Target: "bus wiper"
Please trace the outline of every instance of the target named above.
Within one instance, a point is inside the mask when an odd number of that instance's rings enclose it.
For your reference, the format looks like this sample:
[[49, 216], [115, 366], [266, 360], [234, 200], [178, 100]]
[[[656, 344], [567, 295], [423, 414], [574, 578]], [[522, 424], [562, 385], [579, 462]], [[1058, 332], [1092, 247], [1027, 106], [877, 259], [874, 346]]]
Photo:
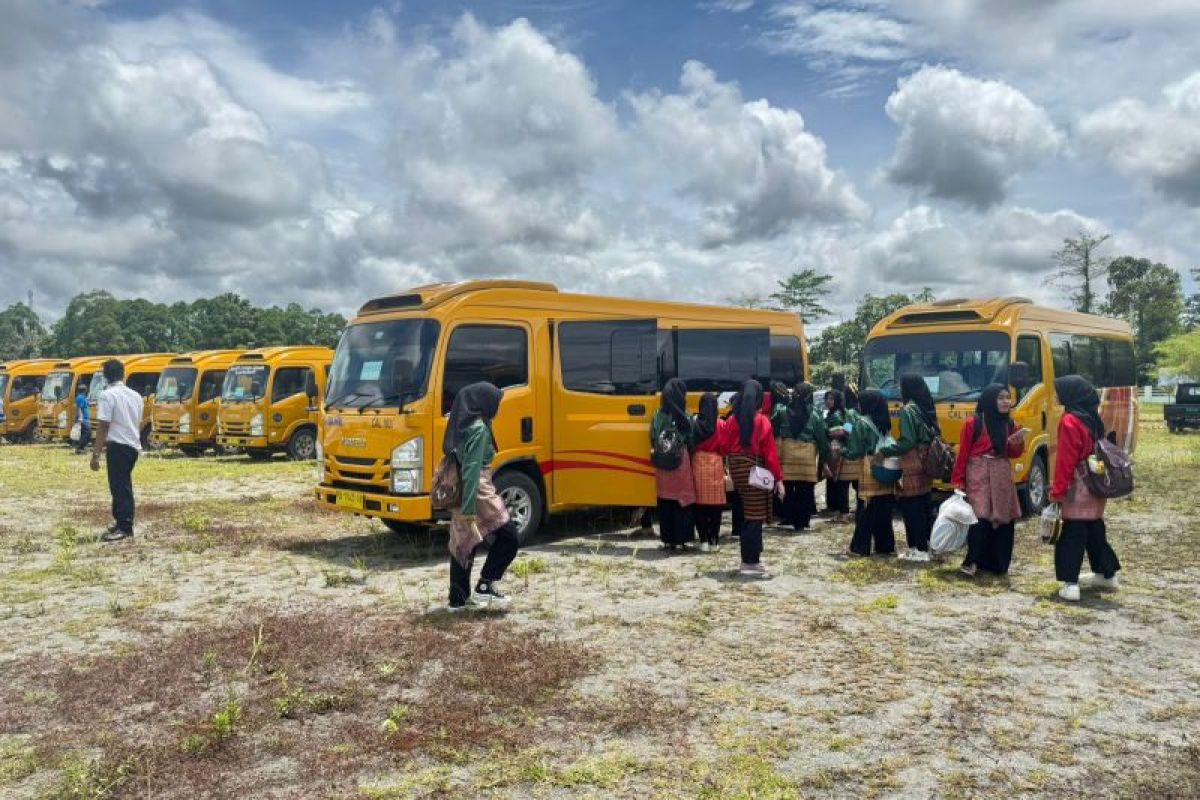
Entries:
[[979, 393], [981, 389], [971, 389], [965, 391], [943, 397], [937, 399], [936, 402], [947, 402], [966, 398], [970, 395]]
[[344, 394], [333, 400], [326, 402], [325, 406], [326, 410], [332, 408], [336, 405], [357, 397], [372, 397], [374, 396], [354, 391], [352, 391]]
[[362, 404], [361, 408], [367, 408], [372, 407], [377, 404], [381, 405], [386, 405], [393, 402], [401, 401], [405, 395], [402, 393], [394, 393], [386, 396], [382, 395], [374, 396], [367, 402]]

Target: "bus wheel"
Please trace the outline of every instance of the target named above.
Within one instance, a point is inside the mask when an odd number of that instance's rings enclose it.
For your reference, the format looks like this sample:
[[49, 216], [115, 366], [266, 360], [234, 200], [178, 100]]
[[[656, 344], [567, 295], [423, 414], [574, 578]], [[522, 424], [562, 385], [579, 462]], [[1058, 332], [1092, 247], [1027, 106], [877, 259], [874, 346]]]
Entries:
[[1048, 475], [1044, 453], [1038, 453], [1034, 458], [1031, 464], [1028, 478], [1025, 487], [1019, 493], [1020, 498], [1023, 509], [1026, 514], [1032, 516], [1040, 514], [1047, 504], [1049, 491]]
[[496, 477], [495, 486], [497, 493], [505, 503], [508, 509], [511, 521], [515, 524], [519, 544], [524, 545], [533, 539], [541, 523], [544, 508], [542, 495], [536, 483], [527, 475], [516, 469], [508, 469]]
[[27, 444], [34, 444], [41, 443], [45, 440], [41, 435], [39, 426], [35, 421], [28, 426], [21, 437], [21, 441]]
[[287, 448], [287, 453], [290, 459], [297, 461], [310, 460], [315, 459], [316, 449], [316, 432], [310, 428], [301, 428], [294, 433], [290, 439]]

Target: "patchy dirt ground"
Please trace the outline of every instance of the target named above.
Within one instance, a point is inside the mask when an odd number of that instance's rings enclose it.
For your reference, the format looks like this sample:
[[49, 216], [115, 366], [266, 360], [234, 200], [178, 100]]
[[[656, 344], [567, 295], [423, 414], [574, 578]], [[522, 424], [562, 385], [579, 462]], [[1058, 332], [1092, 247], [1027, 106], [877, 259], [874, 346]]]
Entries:
[[1124, 564], [1123, 589], [1068, 606], [1055, 599], [1050, 550], [1039, 543], [1034, 522], [1023, 523], [1011, 578], [968, 581], [951, 564], [914, 566], [891, 559], [843, 560], [849, 528], [822, 522], [811, 534], [768, 533], [765, 558], [775, 579], [748, 583], [730, 576], [738, 555], [730, 539], [721, 553], [668, 556], [600, 514], [558, 517], [542, 540], [523, 551], [505, 583], [515, 602], [509, 612], [448, 616], [438, 610], [447, 591], [444, 536], [403, 539], [368, 521], [321, 511], [309, 499], [312, 466], [150, 455], [138, 466], [139, 534], [133, 541], [105, 545], [95, 540], [108, 521], [103, 476], [87, 472], [85, 459], [51, 447], [0, 446], [0, 796], [13, 798], [614, 797], [792, 798], [797, 797], [1196, 797], [1200, 795], [1200, 520], [1192, 478], [1200, 469], [1200, 436], [1169, 436], [1149, 415], [1143, 422], [1137, 497], [1111, 506], [1110, 534]]

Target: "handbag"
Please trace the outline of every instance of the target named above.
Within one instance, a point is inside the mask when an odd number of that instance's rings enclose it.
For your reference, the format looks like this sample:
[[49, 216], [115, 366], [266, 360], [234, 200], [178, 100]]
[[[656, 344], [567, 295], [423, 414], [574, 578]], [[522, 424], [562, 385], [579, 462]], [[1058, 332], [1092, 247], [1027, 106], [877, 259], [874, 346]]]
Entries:
[[724, 473], [724, 485], [726, 494], [732, 494], [735, 490], [735, 484], [727, 469]]
[[1057, 543], [1061, 536], [1063, 525], [1061, 513], [1061, 506], [1057, 503], [1050, 503], [1043, 511], [1040, 518], [1040, 533], [1042, 542], [1049, 545], [1053, 545]]
[[445, 510], [462, 507], [462, 484], [459, 464], [456, 456], [452, 453], [443, 456], [434, 473], [431, 491], [431, 504], [434, 509]]
[[751, 487], [757, 488], [766, 491], [770, 491], [774, 489], [775, 481], [773, 474], [767, 469], [757, 465], [751, 468], [748, 478], [748, 482]]

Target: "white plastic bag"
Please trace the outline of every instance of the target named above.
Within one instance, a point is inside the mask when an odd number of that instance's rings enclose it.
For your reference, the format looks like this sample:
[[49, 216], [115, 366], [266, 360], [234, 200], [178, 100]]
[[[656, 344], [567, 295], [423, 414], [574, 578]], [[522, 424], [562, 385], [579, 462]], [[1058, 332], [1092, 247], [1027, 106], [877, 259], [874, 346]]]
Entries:
[[962, 492], [957, 491], [952, 496], [942, 503], [936, 520], [931, 531], [930, 548], [934, 553], [949, 553], [960, 549], [966, 544], [969, 527], [977, 522], [977, 518]]
[[1040, 536], [1044, 544], [1056, 544], [1062, 531], [1061, 508], [1058, 503], [1050, 503], [1045, 508], [1040, 517]]
[[73, 425], [69, 432], [69, 441], [78, 443], [80, 441], [82, 434], [82, 428], [81, 423], [77, 421]]

